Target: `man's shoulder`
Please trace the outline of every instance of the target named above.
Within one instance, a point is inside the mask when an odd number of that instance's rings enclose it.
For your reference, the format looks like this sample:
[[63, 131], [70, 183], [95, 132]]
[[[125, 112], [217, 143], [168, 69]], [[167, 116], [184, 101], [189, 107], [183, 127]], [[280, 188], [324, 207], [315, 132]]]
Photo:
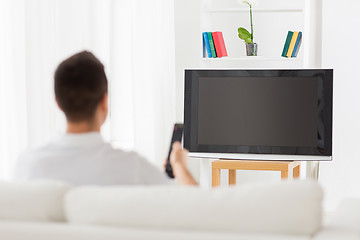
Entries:
[[23, 151], [19, 154], [19, 160], [26, 159], [30, 159], [34, 157], [38, 157], [40, 155], [45, 152], [48, 152], [49, 147], [50, 149], [50, 144], [45, 144], [47, 145], [39, 146], [41, 147], [30, 148]]
[[90, 156], [93, 155], [94, 157], [100, 155], [106, 159], [127, 159], [135, 161], [145, 161], [147, 160], [135, 151], [129, 151], [112, 147], [110, 143], [103, 142], [103, 143], [95, 145], [83, 146], [80, 147], [76, 146], [66, 146], [59, 144], [55, 142], [49, 142], [48, 144], [35, 148], [31, 148], [23, 151], [19, 156], [19, 159], [31, 159], [33, 158], [38, 159], [42, 157], [48, 157], [52, 155], [56, 156], [69, 155], [77, 155], [82, 154]]

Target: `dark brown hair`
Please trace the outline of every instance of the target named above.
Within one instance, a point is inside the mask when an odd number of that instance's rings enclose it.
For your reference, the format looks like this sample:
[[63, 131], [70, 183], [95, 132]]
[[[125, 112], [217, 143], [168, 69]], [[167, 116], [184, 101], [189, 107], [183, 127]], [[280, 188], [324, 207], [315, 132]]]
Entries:
[[97, 107], [104, 95], [107, 91], [108, 87], [107, 79], [105, 73], [103, 64], [90, 52], [84, 51], [74, 55], [60, 63], [55, 73], [55, 94], [58, 104], [64, 112], [68, 121], [74, 122], [87, 121], [91, 121]]

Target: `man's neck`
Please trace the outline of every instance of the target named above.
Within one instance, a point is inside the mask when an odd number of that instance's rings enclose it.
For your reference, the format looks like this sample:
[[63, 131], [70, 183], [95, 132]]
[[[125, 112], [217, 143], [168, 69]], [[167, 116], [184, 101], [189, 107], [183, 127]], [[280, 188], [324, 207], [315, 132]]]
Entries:
[[101, 125], [87, 122], [80, 122], [76, 123], [67, 121], [67, 129], [66, 133], [75, 134], [85, 133], [92, 132], [100, 132], [100, 129]]

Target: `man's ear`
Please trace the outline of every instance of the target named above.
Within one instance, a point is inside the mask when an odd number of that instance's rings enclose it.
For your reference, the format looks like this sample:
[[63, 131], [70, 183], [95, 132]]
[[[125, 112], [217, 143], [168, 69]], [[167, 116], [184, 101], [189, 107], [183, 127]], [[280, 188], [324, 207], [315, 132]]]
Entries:
[[108, 110], [108, 94], [106, 91], [103, 96], [100, 103], [102, 109], [107, 112]]

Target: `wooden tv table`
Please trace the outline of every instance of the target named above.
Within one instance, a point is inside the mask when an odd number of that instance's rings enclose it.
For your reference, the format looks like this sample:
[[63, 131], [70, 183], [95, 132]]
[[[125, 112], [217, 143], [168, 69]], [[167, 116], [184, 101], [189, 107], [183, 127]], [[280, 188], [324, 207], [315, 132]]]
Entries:
[[300, 161], [262, 161], [240, 160], [231, 160], [221, 159], [212, 162], [211, 166], [212, 170], [212, 186], [215, 187], [220, 185], [220, 169], [229, 169], [229, 185], [236, 184], [236, 170], [252, 170], [273, 171], [281, 171], [281, 179], [287, 179], [289, 174], [289, 170], [292, 169], [293, 171], [293, 178], [298, 178], [300, 175]]

